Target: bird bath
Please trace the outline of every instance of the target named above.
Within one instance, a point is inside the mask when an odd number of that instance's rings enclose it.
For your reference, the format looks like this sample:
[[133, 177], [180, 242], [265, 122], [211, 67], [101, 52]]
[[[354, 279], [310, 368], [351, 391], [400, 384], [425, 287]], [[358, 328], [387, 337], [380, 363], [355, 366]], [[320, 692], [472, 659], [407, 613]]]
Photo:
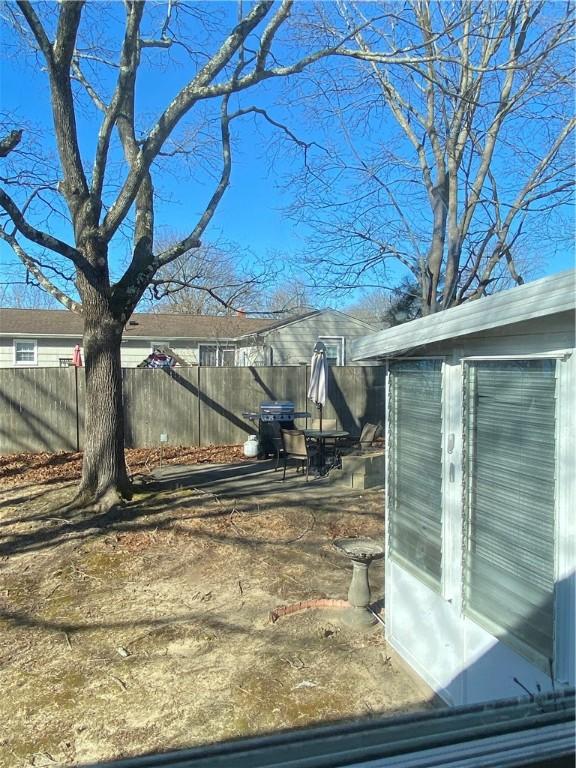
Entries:
[[368, 569], [371, 562], [376, 559], [384, 558], [384, 547], [372, 538], [361, 537], [359, 538], [344, 538], [335, 540], [333, 544], [339, 551], [352, 561], [352, 578], [348, 593], [348, 600], [351, 607], [346, 614], [347, 623], [359, 628], [367, 628], [376, 623], [376, 619], [369, 609], [371, 595], [368, 577]]

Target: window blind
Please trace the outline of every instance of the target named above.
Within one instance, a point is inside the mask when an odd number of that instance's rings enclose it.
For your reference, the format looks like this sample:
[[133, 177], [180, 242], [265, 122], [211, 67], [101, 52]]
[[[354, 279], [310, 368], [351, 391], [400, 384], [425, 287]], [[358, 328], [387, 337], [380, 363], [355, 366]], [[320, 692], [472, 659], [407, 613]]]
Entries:
[[466, 613], [481, 623], [489, 622], [488, 628], [525, 655], [546, 660], [553, 658], [554, 519], [555, 497], [555, 395], [556, 389], [555, 360], [516, 360], [512, 361], [474, 362], [466, 367], [466, 433], [465, 437], [467, 478], [466, 545], [464, 560], [464, 604]]
[[439, 591], [441, 581], [442, 517], [442, 397], [441, 360], [419, 360], [390, 363], [390, 411], [389, 542], [390, 554], [409, 570]]

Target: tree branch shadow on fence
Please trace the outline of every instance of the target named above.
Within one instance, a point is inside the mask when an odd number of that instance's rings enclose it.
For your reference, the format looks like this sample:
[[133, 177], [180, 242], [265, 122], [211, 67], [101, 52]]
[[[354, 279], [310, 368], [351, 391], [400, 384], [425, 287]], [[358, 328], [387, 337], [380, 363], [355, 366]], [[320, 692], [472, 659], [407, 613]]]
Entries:
[[[70, 412], [70, 423], [74, 428], [70, 427], [70, 435], [68, 436], [54, 427], [47, 416], [37, 411], [33, 412], [29, 407], [23, 407], [22, 402], [0, 390], [0, 405], [4, 412], [2, 420], [3, 424], [9, 424], [10, 414], [16, 412], [25, 425], [28, 440], [24, 442], [5, 426], [0, 427], [0, 442], [15, 445], [22, 452], [33, 450], [30, 444], [35, 444], [37, 450], [51, 451], [56, 450], [76, 450], [76, 411], [65, 403], [60, 403], [59, 414], [64, 410]], [[40, 391], [33, 404], [38, 407], [38, 397], [47, 399], [52, 397], [52, 393], [41, 387], [36, 381], [36, 389]]]
[[[240, 416], [243, 410], [257, 409], [259, 400], [289, 399], [294, 401], [299, 409], [305, 410], [306, 396], [307, 366], [275, 366], [264, 368], [251, 366], [244, 368], [213, 368], [203, 383], [201, 366], [194, 368], [200, 378], [188, 380], [186, 370], [164, 370], [122, 369], [130, 374], [124, 382], [125, 408], [125, 426], [128, 446], [132, 441], [134, 447], [143, 447], [150, 444], [150, 424], [164, 423], [173, 428], [182, 445], [234, 443], [253, 431], [254, 425]], [[76, 450], [76, 406], [71, 369], [48, 368], [37, 370], [0, 370], [0, 403], [6, 414], [0, 425], [0, 443], [4, 452], [55, 450]], [[331, 376], [334, 405], [344, 429], [360, 423], [374, 393], [363, 391], [363, 387], [380, 386], [379, 368], [363, 368], [364, 378], [346, 373], [357, 366], [334, 369], [338, 382]], [[84, 433], [84, 388], [82, 378], [79, 392], [79, 423], [81, 441]], [[167, 375], [179, 386], [170, 391], [165, 386], [160, 394], [152, 384], [161, 380], [165, 380]], [[233, 410], [221, 402], [233, 404]]]
[[198, 398], [200, 402], [205, 404], [219, 415], [224, 417], [235, 426], [242, 430], [248, 434], [250, 430], [249, 424], [235, 414], [207, 395], [196, 386], [178, 373], [173, 369], [161, 369], [178, 384]]
[[249, 369], [252, 376], [254, 380], [263, 391], [268, 398], [272, 401], [277, 400], [276, 394], [268, 386], [264, 381], [259, 373], [255, 367], [251, 366]]

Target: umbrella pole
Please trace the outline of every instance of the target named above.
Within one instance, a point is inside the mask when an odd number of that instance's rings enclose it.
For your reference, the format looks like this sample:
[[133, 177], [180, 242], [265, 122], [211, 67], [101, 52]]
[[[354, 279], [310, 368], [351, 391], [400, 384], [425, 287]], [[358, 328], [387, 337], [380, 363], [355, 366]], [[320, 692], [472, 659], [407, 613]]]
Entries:
[[79, 418], [79, 413], [78, 390], [78, 368], [75, 364], [74, 368], [75, 372], [75, 389], [76, 411], [76, 452], [80, 452], [80, 441]]
[[323, 406], [320, 402], [319, 407], [319, 423], [320, 431], [322, 431], [323, 410]]

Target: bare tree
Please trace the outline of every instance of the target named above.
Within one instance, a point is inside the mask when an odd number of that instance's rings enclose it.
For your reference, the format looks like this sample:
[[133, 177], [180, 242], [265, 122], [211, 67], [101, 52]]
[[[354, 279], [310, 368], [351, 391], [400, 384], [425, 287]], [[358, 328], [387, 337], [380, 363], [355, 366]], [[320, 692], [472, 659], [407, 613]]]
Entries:
[[25, 280], [23, 281], [12, 281], [0, 285], [0, 305], [4, 307], [8, 307], [24, 309], [57, 309], [61, 306], [48, 294], [36, 285], [29, 281], [27, 284]]
[[[49, 80], [54, 142], [58, 152], [59, 178], [28, 185], [11, 173], [3, 173], [0, 206], [5, 214], [0, 234], [36, 281], [65, 307], [83, 316], [86, 384], [86, 435], [82, 480], [73, 506], [104, 511], [131, 492], [125, 464], [120, 349], [123, 328], [146, 290], [162, 270], [199, 244], [230, 182], [233, 148], [231, 136], [234, 121], [257, 108], [239, 105], [236, 96], [254, 89], [258, 84], [298, 73], [310, 64], [335, 52], [342, 41], [329, 35], [312, 51], [278, 44], [292, 11], [292, 0], [283, 0], [277, 6], [266, 0], [252, 4], [231, 23], [234, 6], [210, 4], [190, 6], [172, 0], [164, 5], [126, 0], [122, 6], [71, 0], [43, 5], [21, 0], [2, 9], [14, 35], [33, 45]], [[185, 236], [162, 251], [154, 244], [156, 192], [153, 179], [161, 179], [162, 164], [173, 158], [194, 179], [203, 158], [212, 176], [212, 189]], [[152, 64], [169, 70], [174, 50], [183, 51], [185, 81], [152, 119], [138, 110], [143, 94], [161, 96], [144, 79]], [[90, 144], [93, 154], [82, 149], [78, 130], [79, 114], [100, 114]], [[15, 133], [6, 134], [0, 145], [6, 160], [16, 163], [26, 138], [19, 135], [20, 126], [14, 126]], [[126, 266], [118, 274], [112, 254], [122, 246], [129, 245]], [[217, 115], [217, 131], [207, 131]], [[213, 152], [217, 145], [220, 158], [217, 164]], [[75, 287], [65, 291], [66, 281]]]
[[365, 322], [380, 327], [386, 327], [390, 324], [388, 317], [392, 303], [390, 292], [380, 289], [373, 289], [365, 291], [361, 297], [350, 303], [344, 308], [344, 312]]
[[315, 309], [313, 298], [310, 289], [302, 281], [288, 275], [286, 275], [283, 283], [268, 291], [260, 298], [260, 303], [261, 313], [267, 315], [280, 318], [292, 315], [304, 314]]
[[366, 22], [354, 36], [359, 50], [342, 51], [351, 64], [331, 76], [329, 70], [308, 81], [308, 95], [317, 124], [327, 127], [324, 146], [332, 136], [331, 150], [309, 158], [293, 208], [294, 215], [314, 227], [308, 264], [318, 283], [348, 291], [359, 286], [390, 288], [400, 273], [408, 276], [420, 286], [422, 314], [429, 314], [495, 290], [507, 284], [523, 282], [521, 268], [559, 239], [562, 226], [567, 234], [562, 244], [572, 248], [574, 163], [573, 118], [574, 14], [572, 4], [527, 1], [436, 3], [426, 0], [415, 0], [396, 7], [394, 19], [387, 17], [385, 23], [371, 22], [364, 17], [366, 5], [340, 2], [338, 8], [350, 27]]
[[180, 313], [195, 315], [226, 315], [253, 310], [259, 304], [261, 291], [274, 277], [275, 273], [270, 263], [260, 267], [252, 254], [242, 253], [239, 246], [231, 244], [220, 245], [208, 244], [192, 250], [159, 270], [151, 281], [148, 291], [148, 302], [152, 311]]

